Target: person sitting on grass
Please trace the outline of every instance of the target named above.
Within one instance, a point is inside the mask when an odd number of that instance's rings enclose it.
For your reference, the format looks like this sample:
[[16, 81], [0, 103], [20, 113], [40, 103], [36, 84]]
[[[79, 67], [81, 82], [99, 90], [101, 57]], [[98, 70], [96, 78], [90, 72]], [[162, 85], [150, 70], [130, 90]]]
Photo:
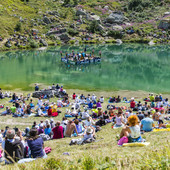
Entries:
[[6, 105], [6, 110], [0, 114], [2, 115], [0, 116], [4, 116], [12, 114], [11, 113], [11, 111], [9, 107], [7, 106]]
[[89, 113], [87, 107], [86, 109], [85, 107], [84, 112], [80, 113], [82, 114], [82, 119], [87, 119], [85, 118], [89, 117]]
[[95, 125], [95, 123], [91, 117], [89, 115], [83, 123], [84, 128], [88, 128], [87, 127]]
[[56, 125], [57, 126], [52, 129], [53, 135], [53, 139], [59, 139], [64, 137], [63, 132], [63, 128], [64, 127], [60, 126], [60, 121], [57, 121]]
[[86, 142], [90, 139], [92, 139], [93, 140], [95, 136], [95, 130], [90, 127], [88, 127], [85, 131], [84, 135], [83, 136], [83, 141], [87, 141]]
[[31, 151], [31, 157], [34, 158], [45, 158], [46, 156], [45, 152], [44, 151], [44, 143], [42, 138], [38, 136], [38, 133], [36, 128], [32, 128], [29, 133], [29, 136], [31, 136], [27, 139], [27, 143]]
[[102, 108], [102, 106], [100, 100], [98, 100], [96, 104], [97, 108]]
[[135, 108], [136, 104], [133, 97], [132, 96], [130, 103], [130, 108], [133, 109]]
[[16, 139], [15, 136], [15, 131], [12, 129], [8, 129], [6, 133], [6, 139], [3, 141], [2, 146], [4, 153], [5, 159], [5, 163], [8, 164], [12, 163], [17, 162], [24, 157], [24, 146], [22, 142], [21, 143], [22, 139], [22, 135], [20, 131], [19, 136], [20, 139]]
[[156, 112], [153, 114], [152, 118], [153, 120], [158, 121], [160, 119], [161, 115], [159, 111], [159, 109], [155, 109]]
[[124, 126], [120, 134], [120, 140], [118, 141], [118, 145], [123, 145], [123, 143], [141, 142], [143, 142], [144, 141], [141, 136], [140, 130], [140, 126], [138, 125], [138, 121], [139, 121], [137, 116], [135, 115], [133, 115], [128, 118], [128, 123], [129, 125], [125, 127]]
[[122, 112], [118, 112], [118, 114], [117, 114], [115, 119], [114, 120], [113, 127], [116, 128], [123, 127], [125, 125], [124, 118]]
[[153, 119], [149, 118], [148, 113], [146, 113], [144, 114], [145, 118], [141, 120], [141, 129], [146, 132], [148, 132], [152, 131], [153, 127], [155, 127]]
[[78, 134], [77, 129], [75, 123], [71, 120], [69, 120], [67, 125], [66, 128], [64, 136], [67, 137], [71, 137], [74, 131], [75, 129], [75, 131], [78, 137]]
[[52, 115], [52, 107], [50, 105], [47, 112], [48, 112], [48, 117], [51, 117]]
[[[74, 122], [75, 123], [78, 134], [81, 134], [84, 130], [84, 129], [81, 123], [80, 124], [78, 119], [75, 119]], [[76, 133], [76, 131], [73, 132]]]
[[99, 119], [95, 124], [97, 126], [101, 126], [99, 127], [106, 125], [106, 122], [104, 118], [102, 117], [104, 116], [100, 116]]
[[44, 130], [44, 132], [47, 136], [48, 134], [51, 139], [52, 132], [49, 124], [47, 124]]
[[38, 135], [45, 133], [44, 132], [43, 126], [42, 123], [39, 127], [38, 131]]
[[104, 103], [104, 97], [102, 95], [99, 100], [101, 102], [99, 103]]

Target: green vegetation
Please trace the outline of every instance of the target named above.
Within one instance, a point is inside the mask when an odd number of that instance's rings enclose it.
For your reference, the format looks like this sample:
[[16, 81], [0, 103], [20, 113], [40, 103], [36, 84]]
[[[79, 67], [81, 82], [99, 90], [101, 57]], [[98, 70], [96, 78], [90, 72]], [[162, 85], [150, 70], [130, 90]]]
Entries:
[[[24, 46], [34, 47], [36, 46], [28, 43], [25, 44], [21, 42], [20, 46], [14, 47], [14, 44], [12, 43], [10, 48], [4, 46], [6, 39], [11, 38], [15, 33], [18, 37], [19, 34], [28, 38], [32, 36], [32, 29], [38, 30], [36, 36], [45, 38], [47, 43], [48, 40], [52, 40], [52, 44], [56, 44], [57, 37], [55, 36], [51, 39], [51, 35], [49, 36], [46, 35], [51, 29], [56, 27], [61, 26], [60, 28], [66, 28], [69, 36], [78, 38], [82, 35], [80, 30], [85, 30], [93, 34], [94, 37], [99, 36], [103, 38], [104, 33], [108, 32], [109, 39], [116, 38], [121, 38], [126, 40], [134, 37], [128, 36], [126, 33], [128, 26], [123, 27], [124, 34], [120, 33], [120, 31], [112, 31], [112, 27], [105, 27], [104, 24], [105, 19], [109, 16], [111, 11], [122, 11], [127, 18], [129, 23], [133, 23], [132, 27], [137, 35], [137, 38], [141, 39], [148, 36], [150, 34], [157, 34], [160, 38], [162, 34], [161, 30], [156, 29], [159, 23], [156, 18], [161, 18], [164, 12], [168, 11], [168, 0], [160, 1], [162, 0], [150, 0], [152, 1], [144, 0], [92, 0], [94, 1], [88, 0], [64, 0], [64, 3], [58, 0], [16, 0], [12, 1], [10, 0], [6, 0], [1, 2], [0, 7], [0, 36], [5, 40], [2, 42], [0, 42], [0, 49], [3, 50], [9, 49], [13, 49]], [[101, 23], [97, 21], [92, 19], [88, 19], [87, 14], [94, 15], [94, 14], [100, 17]], [[82, 9], [86, 11], [85, 15], [83, 14], [81, 19], [76, 13], [77, 9]], [[39, 44], [38, 40], [35, 40], [38, 45], [42, 47], [42, 44]], [[70, 27], [72, 24], [77, 26], [75, 27]], [[167, 31], [166, 35], [169, 35], [169, 32]], [[144, 22], [146, 21], [151, 20], [151, 22]], [[163, 42], [167, 42], [165, 39]], [[46, 19], [43, 17], [46, 16]]]

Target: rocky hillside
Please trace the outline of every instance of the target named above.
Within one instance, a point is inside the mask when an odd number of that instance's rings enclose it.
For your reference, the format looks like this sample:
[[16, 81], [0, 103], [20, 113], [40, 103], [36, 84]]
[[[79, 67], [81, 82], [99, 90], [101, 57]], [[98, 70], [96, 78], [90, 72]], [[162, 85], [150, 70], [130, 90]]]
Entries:
[[152, 39], [154, 43], [159, 42], [163, 42], [167, 43], [169, 41], [170, 13], [168, 10], [170, 9], [169, 0], [92, 0], [18, 0], [7, 0], [3, 1], [1, 0], [0, 5], [0, 49], [27, 48], [33, 48], [64, 43], [76, 44], [81, 43], [113, 43], [117, 41], [116, 39], [120, 39], [124, 42], [142, 42], [147, 43]]

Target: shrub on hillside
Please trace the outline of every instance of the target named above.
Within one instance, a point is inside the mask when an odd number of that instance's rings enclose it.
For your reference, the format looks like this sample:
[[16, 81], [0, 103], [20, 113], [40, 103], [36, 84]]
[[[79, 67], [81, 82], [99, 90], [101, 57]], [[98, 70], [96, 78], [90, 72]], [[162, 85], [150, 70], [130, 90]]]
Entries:
[[30, 47], [33, 48], [38, 48], [38, 43], [36, 41], [32, 40], [30, 42]]
[[115, 31], [111, 30], [108, 32], [108, 36], [118, 39], [116, 38], [122, 38], [123, 36], [123, 34], [119, 31]]
[[19, 32], [22, 30], [22, 25], [19, 21], [16, 25], [15, 30]]
[[76, 30], [71, 28], [68, 30], [68, 34], [72, 36], [75, 36], [79, 34], [80, 33]]
[[20, 0], [23, 2], [29, 2], [29, 0]]
[[148, 8], [149, 7], [161, 5], [161, 0], [149, 0], [151, 1], [145, 0], [130, 0], [128, 3], [128, 9], [131, 10], [137, 11], [140, 12], [145, 8]]
[[85, 170], [91, 170], [95, 167], [95, 163], [93, 159], [90, 157], [85, 157], [84, 161], [82, 162], [83, 168]]
[[99, 23], [95, 20], [93, 21], [89, 24], [88, 30], [93, 33], [95, 33], [99, 31], [100, 31], [99, 28]]

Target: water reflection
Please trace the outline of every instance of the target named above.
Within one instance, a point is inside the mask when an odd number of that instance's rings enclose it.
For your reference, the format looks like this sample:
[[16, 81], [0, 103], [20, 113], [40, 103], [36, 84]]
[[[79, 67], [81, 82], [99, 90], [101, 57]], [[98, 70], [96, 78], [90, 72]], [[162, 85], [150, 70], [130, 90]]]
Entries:
[[[165, 92], [170, 92], [170, 66], [169, 68], [170, 60], [170, 51], [169, 46], [150, 46], [138, 44], [130, 44], [124, 45], [93, 45], [52, 47], [44, 51], [22, 51], [4, 52], [0, 53], [0, 84], [2, 88], [7, 84], [9, 84], [16, 88], [23, 86], [24, 88], [29, 87], [29, 85], [36, 82], [49, 84], [54, 83], [60, 83], [64, 84], [68, 87], [73, 88], [98, 89], [117, 89], [140, 90], [158, 91]], [[60, 51], [65, 52], [74, 50], [76, 52], [83, 51], [86, 46], [87, 52], [91, 52], [95, 48], [95, 54], [98, 55], [99, 51], [102, 51], [102, 60], [101, 64], [76, 66], [68, 65], [60, 62]]]

